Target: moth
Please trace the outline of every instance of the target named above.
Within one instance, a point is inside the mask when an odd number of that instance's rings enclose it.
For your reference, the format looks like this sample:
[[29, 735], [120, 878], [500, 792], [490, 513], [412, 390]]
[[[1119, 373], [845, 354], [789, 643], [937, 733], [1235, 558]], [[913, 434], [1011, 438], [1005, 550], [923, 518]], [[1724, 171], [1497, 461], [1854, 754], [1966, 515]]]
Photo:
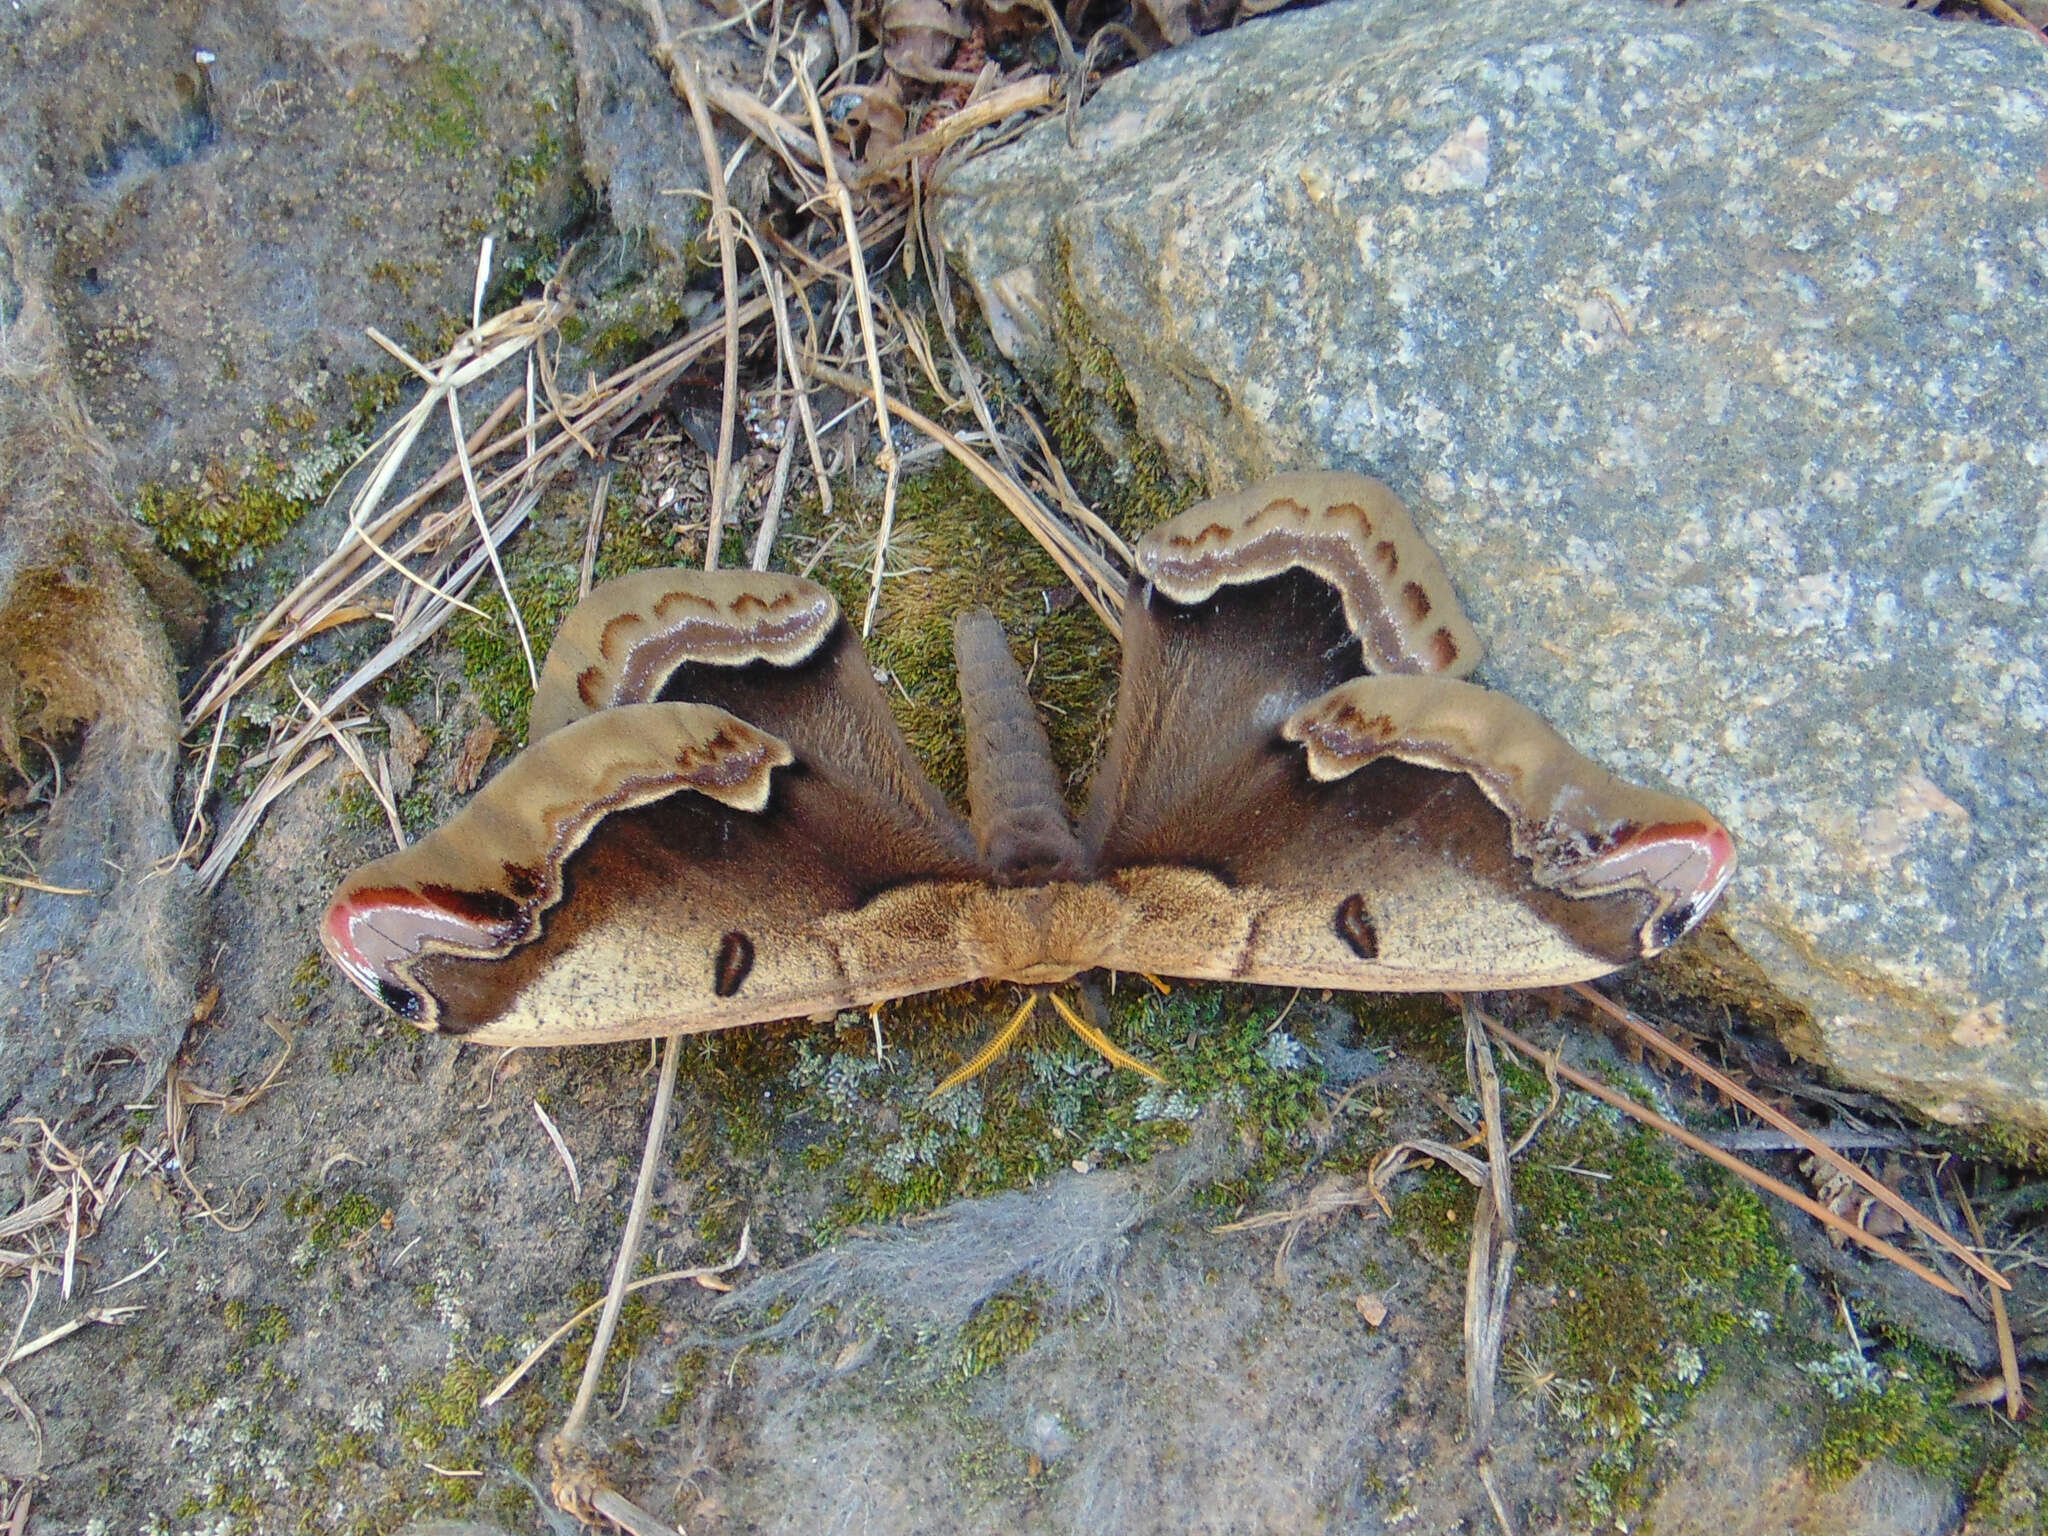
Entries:
[[1701, 922], [1735, 867], [1731, 835], [1700, 804], [1610, 776], [1514, 699], [1468, 681], [1482, 650], [1438, 558], [1391, 490], [1357, 474], [1307, 472], [1198, 504], [1141, 539], [1125, 611], [1121, 680], [1112, 731], [1078, 825], [1070, 819], [1024, 678], [991, 614], [961, 614], [954, 635], [966, 730], [969, 818], [958, 816], [912, 756], [859, 643], [826, 589], [791, 575], [654, 569], [602, 585], [571, 613], [550, 650], [531, 711], [530, 744], [441, 828], [349, 875], [325, 912], [321, 935], [332, 958], [369, 995], [422, 1028], [498, 1045], [562, 1045], [714, 1030], [834, 1011], [986, 979], [1041, 986], [1105, 969], [1295, 987], [1404, 991], [1552, 986], [1592, 978], [1663, 950]]

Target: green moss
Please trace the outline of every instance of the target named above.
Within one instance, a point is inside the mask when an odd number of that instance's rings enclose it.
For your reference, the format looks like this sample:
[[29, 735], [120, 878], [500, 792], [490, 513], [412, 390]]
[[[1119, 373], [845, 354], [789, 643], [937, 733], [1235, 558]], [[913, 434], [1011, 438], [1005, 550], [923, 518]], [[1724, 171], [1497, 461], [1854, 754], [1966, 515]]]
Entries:
[[[1001, 1023], [1013, 991], [991, 988], [917, 1001], [890, 1016], [891, 1061], [879, 1066], [851, 1028], [829, 1052], [801, 1039], [790, 1081], [800, 1094], [783, 1112], [786, 1131], [835, 1141], [843, 1193], [820, 1237], [846, 1224], [886, 1221], [964, 1196], [1022, 1187], [1076, 1162], [1091, 1167], [1142, 1161], [1185, 1140], [1188, 1124], [1211, 1103], [1231, 1114], [1252, 1152], [1246, 1184], [1255, 1187], [1306, 1155], [1321, 1075], [1290, 1036], [1269, 1030], [1283, 1003], [1270, 995], [1205, 988], [1178, 990], [1169, 998], [1127, 992], [1112, 1004], [1112, 1034], [1131, 1052], [1160, 1066], [1170, 1081], [1161, 1084], [1115, 1068], [1067, 1034], [1047, 1006], [1014, 1051], [980, 1080], [932, 1100], [930, 1090]], [[984, 1096], [1001, 1108], [984, 1114]]]
[[[1521, 1256], [1517, 1284], [1531, 1304], [1526, 1336], [1510, 1345], [1506, 1387], [1536, 1400], [1597, 1453], [1576, 1491], [1582, 1517], [1601, 1521], [1628, 1516], [1649, 1496], [1655, 1449], [1694, 1393], [1735, 1360], [1752, 1360], [1798, 1309], [1798, 1272], [1779, 1245], [1757, 1194], [1710, 1165], [1680, 1164], [1669, 1141], [1570, 1094], [1514, 1168]], [[1462, 1264], [1469, 1240], [1473, 1193], [1461, 1178], [1437, 1169], [1396, 1202], [1396, 1228], [1448, 1266]], [[1548, 1096], [1541, 1081], [1515, 1063], [1502, 1063], [1510, 1135], [1526, 1126]]]
[[1200, 488], [1174, 475], [1159, 444], [1141, 429], [1133, 396], [1113, 353], [1096, 336], [1069, 283], [1064, 285], [1054, 315], [1054, 334], [1060, 350], [1048, 415], [1055, 448], [1074, 483], [1127, 534], [1140, 532], [1179, 512], [1202, 494]]
[[2002, 1422], [1996, 1426], [2001, 1439], [1975, 1482], [1964, 1536], [2048, 1536], [2048, 1422], [2037, 1409], [2018, 1433]]
[[[1437, 994], [1381, 994], [1353, 993], [1340, 995], [1341, 1004], [1349, 1008], [1364, 1041], [1387, 1044], [1404, 1057], [1463, 1077], [1464, 1029], [1459, 1011]], [[1513, 1071], [1513, 1060], [1502, 1060], [1502, 1071]]]
[[[965, 763], [952, 639], [954, 615], [973, 606], [993, 608], [1021, 663], [1047, 726], [1056, 764], [1076, 801], [1106, 733], [1119, 653], [1099, 618], [1074, 596], [1064, 576], [1012, 516], [961, 467], [949, 460], [900, 485], [889, 568], [907, 573], [885, 580], [875, 633], [865, 643], [873, 664], [888, 675], [891, 702], [914, 750], [940, 787], [958, 802], [965, 793]], [[821, 564], [813, 576], [833, 590], [850, 622], [858, 631], [868, 598], [868, 556]], [[880, 526], [880, 503], [842, 490], [835, 510], [842, 519], [869, 530]]]
[[287, 533], [312, 503], [310, 498], [290, 494], [285, 466], [271, 460], [240, 469], [209, 466], [194, 484], [174, 487], [157, 481], [142, 487], [135, 515], [154, 531], [161, 545], [210, 587], [249, 567], [260, 552]]
[[592, 367], [612, 371], [634, 361], [686, 324], [692, 316], [702, 312], [702, 295], [691, 292], [693, 269], [689, 264], [663, 263], [637, 274], [628, 282], [587, 303], [564, 334], [565, 341], [582, 348]]
[[287, 1195], [283, 1208], [287, 1219], [307, 1225], [292, 1262], [304, 1273], [320, 1258], [338, 1246], [346, 1244], [371, 1228], [389, 1222], [394, 1216], [389, 1204], [363, 1191], [349, 1191], [331, 1199], [318, 1189], [303, 1186]]
[[307, 953], [295, 968], [289, 980], [290, 1007], [296, 1013], [304, 1013], [312, 1004], [315, 998], [327, 988], [333, 975], [321, 952], [314, 950]]
[[[660, 1311], [643, 1292], [625, 1296], [599, 1386], [600, 1395], [614, 1395], [622, 1389], [623, 1376], [639, 1349], [660, 1330]], [[558, 1380], [566, 1396], [574, 1394], [589, 1358], [598, 1318], [595, 1314], [562, 1343], [558, 1358]], [[572, 1312], [602, 1300], [607, 1289], [595, 1280], [585, 1279], [572, 1288], [567, 1302]]]
[[986, 1300], [960, 1330], [952, 1353], [954, 1368], [962, 1378], [970, 1379], [990, 1371], [1028, 1350], [1038, 1337], [1043, 1321], [1041, 1301], [1034, 1293], [1004, 1293]]
[[411, 73], [403, 99], [390, 101], [386, 127], [392, 137], [420, 151], [458, 159], [476, 150], [485, 140], [486, 125], [480, 99], [499, 84], [495, 73], [474, 50], [460, 46], [435, 46]]
[[1961, 1383], [1954, 1368], [1935, 1352], [1900, 1333], [1882, 1330], [1869, 1352], [1847, 1349], [1806, 1363], [1822, 1399], [1821, 1432], [1808, 1460], [1823, 1483], [1842, 1482], [1879, 1457], [1943, 1481], [1971, 1477], [1983, 1467], [1992, 1442], [1984, 1413], [1953, 1406]]
[[[533, 688], [525, 654], [502, 593], [493, 586], [472, 598], [482, 617], [463, 613], [450, 627], [452, 639], [462, 656], [465, 681], [498, 726], [511, 740], [524, 742]], [[526, 549], [507, 568], [508, 580], [526, 626], [536, 667], [544, 656], [549, 641], [574, 602], [579, 578], [576, 568]]]
[[395, 368], [381, 371], [361, 370], [352, 372], [347, 379], [349, 430], [359, 438], [367, 442], [383, 416], [403, 398], [413, 375]]

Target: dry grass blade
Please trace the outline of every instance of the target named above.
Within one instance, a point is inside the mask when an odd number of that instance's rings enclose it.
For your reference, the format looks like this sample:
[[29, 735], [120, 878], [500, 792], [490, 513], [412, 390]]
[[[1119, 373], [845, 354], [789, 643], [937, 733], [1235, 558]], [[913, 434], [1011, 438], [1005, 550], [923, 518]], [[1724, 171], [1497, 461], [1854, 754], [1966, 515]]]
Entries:
[[118, 1325], [146, 1308], [137, 1305], [91, 1309], [47, 1331], [33, 1340], [14, 1347], [4, 1359], [0, 1359], [0, 1371], [19, 1361], [35, 1354], [86, 1328], [96, 1325]]
[[239, 1094], [225, 1094], [180, 1080], [180, 1094], [188, 1105], [217, 1107], [227, 1116], [238, 1116], [263, 1098], [277, 1082], [295, 1054], [295, 1038], [292, 1032], [275, 1016], [265, 1015], [263, 1022], [282, 1042], [284, 1049], [255, 1088]]
[[[1850, 1222], [1808, 1196], [1748, 1164], [1686, 1128], [1668, 1120], [1600, 1082], [1559, 1062], [1554, 1069], [1566, 1082], [1730, 1170], [1748, 1182], [1785, 1200], [1851, 1241], [1883, 1256], [1941, 1291], [1962, 1299], [1962, 1291], [1943, 1277], [1883, 1239]], [[1494, 1036], [1536, 1062], [1554, 1061], [1553, 1057], [1503, 1024], [1490, 1020], [1488, 1028]]]
[[831, 160], [830, 140], [819, 99], [807, 76], [800, 70], [797, 76], [819, 151], [826, 161], [826, 183], [823, 195], [837, 210], [850, 259], [849, 265], [868, 376], [867, 386], [873, 402], [880, 445], [878, 460], [888, 477], [882, 525], [878, 535], [870, 595], [862, 631], [863, 636], [869, 633], [878, 602], [893, 517], [896, 480], [900, 467], [894, 444], [889, 398], [882, 370], [875, 321], [875, 306], [863, 251], [862, 238], [849, 190]]
[[980, 129], [1015, 115], [1048, 108], [1060, 99], [1060, 80], [1052, 75], [1035, 75], [1002, 87], [974, 101], [941, 120], [937, 126], [906, 140], [864, 167], [854, 185], [866, 187], [895, 180], [903, 168], [926, 157], [936, 155]]
[[394, 794], [385, 778], [374, 771], [360, 747], [299, 686], [296, 679], [289, 679], [292, 690], [316, 725], [322, 729], [349, 760], [383, 810], [396, 847], [402, 849], [408, 845]]
[[546, 1135], [564, 1166], [568, 1176], [572, 1195], [572, 1203], [580, 1204], [582, 1197], [579, 1172], [572, 1154], [554, 1121], [537, 1098], [532, 1101], [532, 1108]]
[[613, 477], [611, 470], [606, 470], [592, 487], [591, 505], [579, 572], [578, 602], [588, 597], [593, 585], [597, 556], [599, 551]]
[[[1051, 556], [1115, 637], [1120, 638], [1124, 583], [1114, 572], [1105, 557], [1080, 540], [1024, 489], [945, 428], [893, 397], [889, 405], [895, 415], [936, 441], [996, 496]], [[814, 377], [842, 388], [860, 388], [860, 381], [838, 370], [815, 362], [809, 366]]]
[[76, 897], [99, 894], [87, 888], [64, 887], [52, 885], [30, 878], [0, 875], [0, 885], [47, 894]]
[[1483, 1489], [1487, 1496], [1492, 1511], [1504, 1536], [1515, 1536], [1515, 1529], [1495, 1482], [1492, 1456], [1490, 1451], [1482, 1450], [1476, 1458], [1477, 1470]]
[[655, 38], [655, 56], [667, 66], [673, 88], [684, 98], [692, 118], [704, 166], [710, 205], [710, 222], [719, 246], [723, 298], [724, 346], [720, 427], [712, 474], [710, 511], [706, 543], [706, 570], [716, 568], [723, 523], [730, 509], [730, 476], [738, 394], [739, 341], [737, 256], [733, 214], [728, 197], [724, 164], [706, 103], [703, 76], [692, 49], [678, 43], [669, 28], [662, 0], [643, 0]]
[[1469, 1251], [1463, 1327], [1470, 1438], [1480, 1453], [1489, 1449], [1496, 1403], [1496, 1386], [1515, 1259], [1518, 1251], [1511, 1183], [1511, 1157], [1507, 1146], [1499, 1082], [1486, 1032], [1488, 1020], [1470, 998], [1462, 999], [1468, 1072], [1478, 1093], [1489, 1156], [1475, 1208]]
[[1320, 1181], [1311, 1189], [1305, 1201], [1297, 1206], [1261, 1214], [1209, 1228], [1215, 1234], [1261, 1230], [1275, 1226], [1303, 1223], [1352, 1208], [1378, 1204], [1378, 1196], [1368, 1181], [1342, 1175], [1335, 1175]]
[[68, 1190], [61, 1188], [51, 1191], [33, 1202], [27, 1203], [0, 1220], [0, 1239], [15, 1238], [49, 1222], [66, 1208], [69, 1198]]
[[1288, 1209], [1268, 1212], [1209, 1229], [1216, 1234], [1261, 1230], [1275, 1226], [1284, 1227], [1280, 1244], [1276, 1250], [1273, 1265], [1275, 1285], [1286, 1285], [1286, 1261], [1304, 1233], [1317, 1221], [1350, 1209], [1380, 1205], [1381, 1197], [1368, 1181], [1340, 1175], [1323, 1179], [1314, 1186], [1303, 1203]]
[[[478, 1402], [479, 1410], [491, 1407], [510, 1393], [541, 1359], [585, 1321], [603, 1308], [604, 1300], [589, 1304], [561, 1325], [531, 1351]], [[683, 1281], [712, 1282], [743, 1265], [752, 1258], [750, 1225], [744, 1226], [739, 1244], [732, 1258], [719, 1265], [669, 1271], [637, 1279], [625, 1287], [626, 1295], [655, 1286]], [[711, 1284], [707, 1288], [722, 1289], [721, 1285]]]
[[[35, 1141], [11, 1133], [5, 1145], [12, 1152], [34, 1151], [33, 1170], [23, 1190], [22, 1204], [0, 1220], [0, 1271], [26, 1277], [31, 1287], [31, 1308], [43, 1274], [59, 1275], [62, 1295], [68, 1299], [76, 1288], [80, 1245], [105, 1223], [126, 1192], [122, 1178], [141, 1155], [134, 1147], [114, 1153], [95, 1177], [92, 1166], [103, 1150], [97, 1145], [82, 1154], [74, 1151], [40, 1117], [23, 1117], [12, 1123], [35, 1131]], [[17, 1344], [29, 1313], [25, 1310], [13, 1337]], [[53, 1186], [35, 1192], [46, 1178]]]
[[[352, 599], [370, 584], [366, 581], [355, 582], [346, 595], [337, 595], [337, 586], [358, 570], [369, 556], [352, 534], [263, 617], [244, 631], [232, 649], [210, 669], [209, 679], [187, 712], [184, 724], [188, 732], [222, 711], [225, 703], [309, 635], [333, 625], [336, 615], [361, 606]], [[451, 456], [441, 469], [402, 499], [380, 522], [380, 530], [395, 527], [420, 509], [434, 495], [456, 481], [460, 471]], [[497, 405], [470, 443], [472, 457], [487, 457], [486, 443], [524, 396], [524, 390], [515, 390]], [[490, 451], [503, 451], [509, 440], [493, 443]]]
[[[505, 601], [509, 619], [516, 633], [527, 668], [531, 686], [538, 688], [538, 672], [529, 635], [498, 552], [498, 541], [493, 539], [489, 519], [483, 507], [472, 462], [464, 438], [457, 394], [452, 389], [444, 396], [468, 506], [499, 590]], [[467, 608], [457, 596], [436, 593], [455, 606]]]
[[1489, 1156], [1483, 1160], [1465, 1149], [1429, 1139], [1411, 1139], [1395, 1144], [1377, 1157], [1369, 1173], [1369, 1188], [1385, 1211], [1384, 1188], [1395, 1175], [1423, 1160], [1440, 1161], [1477, 1189], [1468, 1257], [1463, 1329], [1470, 1440], [1482, 1455], [1490, 1445], [1496, 1402], [1496, 1384], [1515, 1260], [1518, 1252], [1511, 1182], [1512, 1156], [1530, 1140], [1525, 1134], [1512, 1150], [1507, 1143], [1498, 1076], [1486, 1033], [1496, 1026], [1469, 998], [1460, 998], [1466, 1029], [1467, 1070], [1480, 1105], [1482, 1125], [1476, 1137], [1488, 1147]]
[[[195, 793], [189, 843], [195, 843], [231, 701], [312, 634], [336, 624], [338, 614], [375, 615], [370, 588], [391, 578], [392, 566], [373, 556], [372, 544], [397, 564], [432, 556], [437, 563], [432, 582], [405, 584], [387, 607], [392, 630], [388, 643], [320, 701], [320, 711], [330, 717], [428, 641], [448, 622], [482, 573], [495, 567], [498, 548], [522, 526], [550, 477], [655, 406], [675, 378], [726, 337], [723, 315], [543, 413], [531, 413], [531, 391], [520, 385], [506, 395], [479, 429], [410, 492], [384, 505], [401, 469], [397, 448], [412, 446], [403, 426], [385, 435], [385, 453], [352, 505], [349, 527], [337, 549], [243, 635], [187, 713], [188, 731], [213, 720], [215, 738]], [[530, 302], [489, 320], [433, 365], [411, 364], [445, 393], [526, 352], [536, 355], [570, 312], [565, 302], [550, 298]], [[325, 729], [307, 723], [276, 751], [269, 774], [219, 831], [199, 873], [209, 888], [218, 883], [269, 805], [310, 770], [308, 754]], [[750, 325], [770, 314], [769, 300], [757, 297], [738, 308], [738, 325]], [[832, 276], [850, 255], [843, 247], [812, 264]], [[436, 511], [436, 498], [462, 485], [463, 505]], [[504, 503], [481, 533], [475, 525], [474, 507], [490, 508]], [[477, 468], [516, 453], [513, 463], [484, 477]], [[522, 402], [530, 407], [526, 423], [511, 420]], [[413, 407], [433, 409], [434, 396]]]
[[255, 1208], [239, 1222], [232, 1221], [214, 1206], [193, 1180], [190, 1170], [190, 1146], [187, 1136], [189, 1108], [178, 1067], [175, 1061], [166, 1074], [164, 1091], [167, 1135], [170, 1143], [172, 1165], [199, 1212], [226, 1233], [235, 1234], [248, 1230], [268, 1203], [260, 1200]]
[[[1999, 1351], [2004, 1398], [2009, 1416], [2016, 1420], [2025, 1415], [2028, 1407], [2019, 1367], [2016, 1345], [2003, 1295], [1995, 1286], [1988, 1293]], [[1985, 1241], [1983, 1229], [1952, 1161], [1943, 1165], [1951, 1191], [1976, 1243], [1981, 1247]]]
[[612, 1489], [599, 1487], [591, 1494], [591, 1503], [594, 1510], [614, 1525], [634, 1536], [683, 1536], [680, 1532]]
[[1819, 1161], [1839, 1171], [1939, 1247], [1947, 1251], [1997, 1289], [2010, 1289], [2010, 1283], [1999, 1271], [1863, 1167], [1810, 1133], [1765, 1101], [1634, 1014], [1588, 986], [1579, 983], [1573, 990], [1661, 1055], [1680, 1064], [1779, 1131], [1794, 1138]]

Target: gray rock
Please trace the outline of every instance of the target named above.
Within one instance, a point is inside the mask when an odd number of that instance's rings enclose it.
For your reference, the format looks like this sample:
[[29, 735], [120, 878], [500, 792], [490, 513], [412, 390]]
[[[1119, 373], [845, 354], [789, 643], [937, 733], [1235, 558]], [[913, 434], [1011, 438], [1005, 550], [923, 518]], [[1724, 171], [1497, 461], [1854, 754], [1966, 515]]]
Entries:
[[1129, 384], [1142, 430], [1218, 490], [1278, 468], [1338, 465], [1376, 472], [1414, 503], [1494, 649], [1482, 676], [1547, 713], [1581, 748], [1618, 771], [1680, 786], [1730, 821], [1745, 859], [1726, 911], [1731, 935], [1813, 1022], [1799, 1042], [1853, 1082], [1895, 1094], [1940, 1119], [2048, 1129], [2048, 823], [2040, 757], [2048, 700], [2040, 611], [2048, 562], [2048, 186], [2040, 175], [2048, 96], [2033, 38], [1840, 0], [1737, 3], [1661, 11], [1615, 0], [1454, 1], [1429, 8], [1346, 0], [1216, 36], [1111, 79], [1081, 114], [1077, 149], [1056, 120], [964, 168], [939, 206], [943, 236], [1004, 350], [1041, 383], [1055, 366], [1062, 309], [1111, 352]]
[[1828, 1532], [1840, 1536], [1934, 1536], [1955, 1530], [1960, 1510], [1953, 1485], [1885, 1460], [1873, 1461], [1837, 1484], [1818, 1477], [1810, 1464], [1811, 1431], [1788, 1418], [1781, 1403], [1789, 1388], [1781, 1373], [1767, 1372], [1754, 1379], [1719, 1382], [1695, 1401], [1671, 1440], [1672, 1478], [1660, 1491], [1642, 1526], [1666, 1536], [1772, 1536], [1784, 1532]]

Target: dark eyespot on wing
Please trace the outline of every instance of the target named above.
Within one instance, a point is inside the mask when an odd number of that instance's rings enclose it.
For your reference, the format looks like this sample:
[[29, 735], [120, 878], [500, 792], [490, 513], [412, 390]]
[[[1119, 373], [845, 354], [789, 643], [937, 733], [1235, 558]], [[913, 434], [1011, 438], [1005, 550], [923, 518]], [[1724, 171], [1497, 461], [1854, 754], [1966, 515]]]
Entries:
[[1391, 577], [1398, 573], [1399, 566], [1398, 548], [1392, 540], [1381, 540], [1374, 546], [1374, 553], [1385, 576]]
[[1456, 642], [1448, 630], [1440, 628], [1431, 636], [1431, 646], [1434, 660], [1439, 671], [1447, 672], [1459, 661], [1459, 650]]
[[1337, 933], [1360, 959], [1371, 961], [1378, 957], [1379, 945], [1377, 931], [1363, 897], [1355, 893], [1346, 897], [1336, 911], [1334, 925]]
[[422, 1015], [422, 1002], [418, 993], [380, 978], [376, 983], [378, 999], [392, 1012], [409, 1021], [418, 1021]]
[[1688, 932], [1698, 919], [1698, 910], [1694, 903], [1685, 902], [1674, 906], [1656, 917], [1652, 925], [1652, 937], [1656, 952], [1675, 943]]
[[1402, 596], [1410, 615], [1414, 621], [1419, 622], [1427, 618], [1432, 610], [1431, 601], [1427, 593], [1420, 583], [1411, 581], [1402, 586]]
[[721, 940], [714, 967], [714, 989], [717, 997], [728, 998], [737, 994], [752, 969], [755, 958], [755, 947], [748, 935], [738, 931], [730, 931]]

